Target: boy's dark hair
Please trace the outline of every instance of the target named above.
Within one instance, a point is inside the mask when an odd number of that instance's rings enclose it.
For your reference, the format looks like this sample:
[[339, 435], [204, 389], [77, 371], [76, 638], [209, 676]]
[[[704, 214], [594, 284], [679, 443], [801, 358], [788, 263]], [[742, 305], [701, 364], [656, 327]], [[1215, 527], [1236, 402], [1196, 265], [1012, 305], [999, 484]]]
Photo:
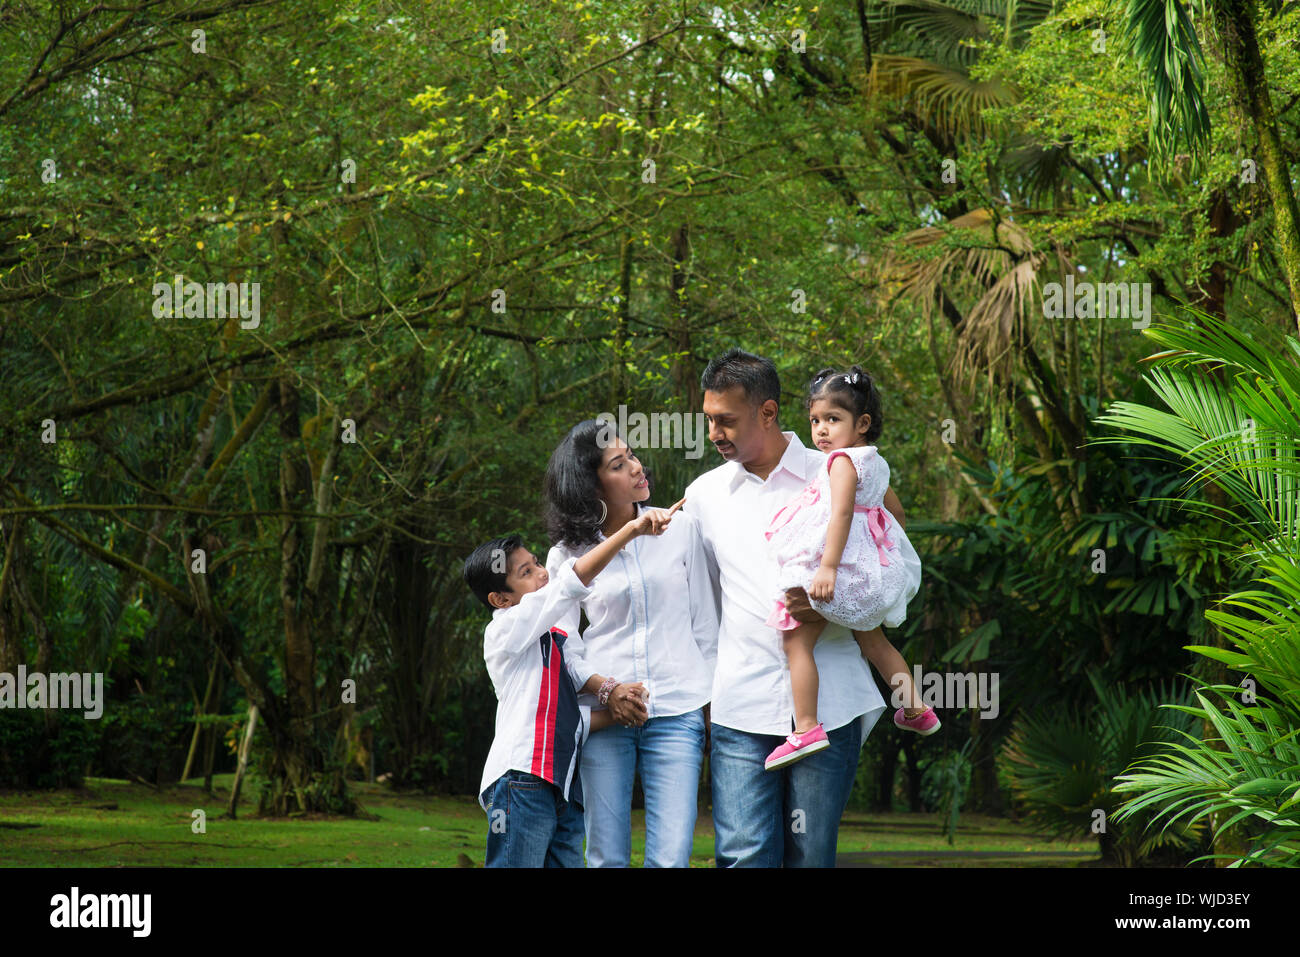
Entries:
[[720, 392], [739, 385], [752, 405], [760, 406], [770, 398], [780, 404], [780, 386], [778, 374], [771, 360], [744, 351], [738, 348], [733, 348], [708, 362], [701, 378], [701, 390]]
[[[563, 544], [575, 549], [598, 542], [602, 518], [601, 485], [598, 473], [606, 448], [615, 437], [626, 443], [613, 422], [589, 419], [575, 425], [555, 449], [549, 460], [545, 476], [545, 522], [552, 544]], [[650, 468], [642, 461], [642, 469], [649, 491], [653, 495], [654, 481]]]
[[859, 366], [855, 365], [845, 372], [830, 368], [821, 369], [810, 382], [806, 407], [811, 408], [813, 401], [824, 398], [851, 414], [855, 421], [864, 413], [870, 415], [870, 424], [864, 437], [867, 442], [874, 442], [881, 436], [883, 421], [880, 394], [871, 376]]
[[493, 608], [487, 597], [492, 592], [511, 592], [506, 582], [509, 557], [515, 550], [524, 546], [521, 535], [513, 534], [492, 539], [477, 547], [464, 562], [463, 575], [466, 583], [478, 599], [489, 608]]

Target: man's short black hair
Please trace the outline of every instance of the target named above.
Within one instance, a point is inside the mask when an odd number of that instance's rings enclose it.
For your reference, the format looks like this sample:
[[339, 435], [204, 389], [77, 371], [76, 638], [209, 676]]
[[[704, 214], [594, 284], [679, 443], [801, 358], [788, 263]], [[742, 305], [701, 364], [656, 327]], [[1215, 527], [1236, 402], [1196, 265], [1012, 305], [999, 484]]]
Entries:
[[755, 406], [760, 406], [770, 398], [779, 404], [780, 398], [779, 378], [774, 365], [769, 359], [746, 352], [738, 348], [733, 348], [708, 362], [701, 379], [702, 390], [720, 392], [735, 386], [742, 388], [748, 401]]
[[463, 569], [464, 579], [471, 590], [486, 607], [493, 608], [488, 598], [491, 592], [510, 592], [507, 582], [508, 559], [515, 550], [524, 546], [521, 535], [513, 534], [492, 539], [477, 547], [465, 561]]

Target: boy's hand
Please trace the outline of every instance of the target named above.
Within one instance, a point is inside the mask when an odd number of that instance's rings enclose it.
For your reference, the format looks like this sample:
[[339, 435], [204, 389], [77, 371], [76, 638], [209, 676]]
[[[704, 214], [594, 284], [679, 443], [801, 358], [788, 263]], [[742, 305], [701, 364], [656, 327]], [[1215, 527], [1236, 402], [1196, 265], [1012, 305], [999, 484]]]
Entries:
[[673, 514], [683, 506], [686, 499], [682, 499], [666, 512], [656, 509], [648, 509], [636, 519], [629, 523], [627, 527], [634, 536], [645, 535], [661, 535], [670, 522]]
[[838, 570], [819, 567], [813, 578], [808, 591], [810, 598], [820, 601], [828, 601], [834, 598], [834, 589]]

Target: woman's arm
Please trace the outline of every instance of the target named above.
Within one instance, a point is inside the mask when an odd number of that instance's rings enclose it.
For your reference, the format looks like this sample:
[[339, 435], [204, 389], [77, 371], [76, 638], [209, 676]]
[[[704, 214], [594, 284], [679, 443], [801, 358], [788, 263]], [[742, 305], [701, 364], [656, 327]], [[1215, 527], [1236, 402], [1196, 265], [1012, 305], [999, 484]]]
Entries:
[[838, 455], [829, 463], [831, 500], [831, 512], [827, 528], [826, 541], [819, 569], [812, 581], [808, 593], [812, 598], [823, 601], [833, 598], [836, 574], [848, 536], [852, 520], [858, 475], [852, 460], [846, 455]]
[[[596, 714], [609, 714], [612, 720], [625, 725], [640, 726], [648, 719], [648, 712], [642, 697], [646, 689], [641, 682], [635, 683], [617, 683], [609, 695], [607, 711], [592, 710], [593, 721], [592, 732], [598, 729], [594, 722]], [[604, 675], [594, 674], [579, 691], [595, 695], [607, 679]]]

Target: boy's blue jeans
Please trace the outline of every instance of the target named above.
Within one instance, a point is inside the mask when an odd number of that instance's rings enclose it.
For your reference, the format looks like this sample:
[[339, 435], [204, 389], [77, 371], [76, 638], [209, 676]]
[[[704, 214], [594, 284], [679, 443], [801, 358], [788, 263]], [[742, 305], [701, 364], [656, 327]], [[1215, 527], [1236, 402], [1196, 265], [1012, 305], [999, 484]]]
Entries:
[[526, 868], [583, 866], [583, 813], [577, 806], [564, 798], [561, 789], [537, 776], [511, 769], [494, 783], [487, 805], [488, 825], [486, 867]]
[[781, 736], [748, 733], [714, 723], [712, 727], [711, 771], [716, 865], [721, 867], [835, 867], [838, 826], [854, 782], [862, 742], [861, 721], [857, 717], [844, 726], [827, 732], [829, 747], [779, 771], [765, 771], [764, 758], [785, 739]]

